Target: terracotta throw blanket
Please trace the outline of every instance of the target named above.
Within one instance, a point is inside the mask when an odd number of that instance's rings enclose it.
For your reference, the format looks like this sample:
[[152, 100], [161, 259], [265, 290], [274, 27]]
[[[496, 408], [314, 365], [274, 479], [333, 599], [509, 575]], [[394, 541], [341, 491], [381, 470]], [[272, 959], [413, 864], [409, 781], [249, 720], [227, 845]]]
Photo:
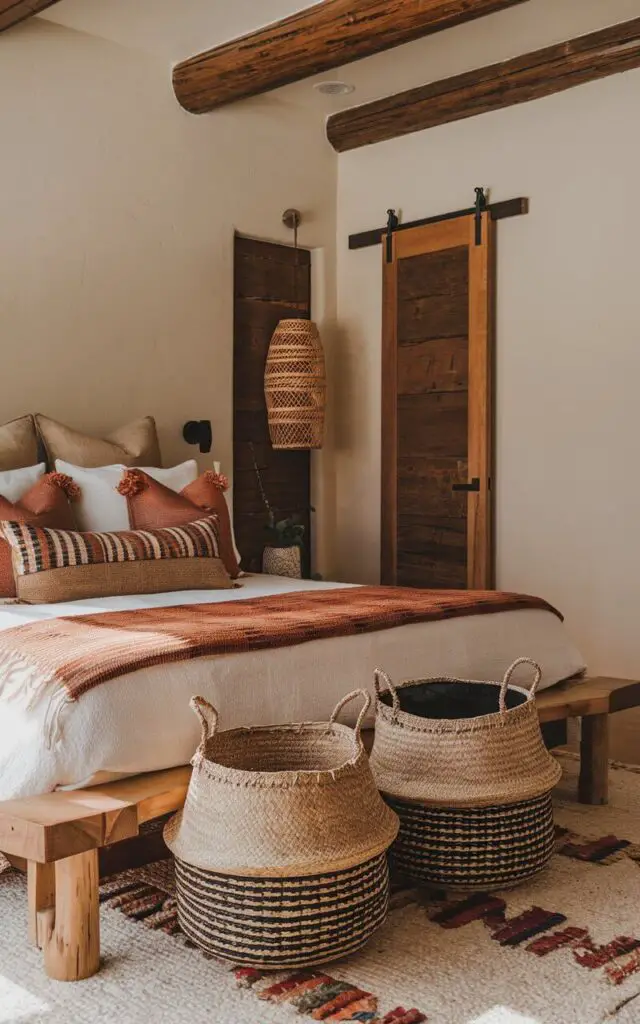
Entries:
[[541, 599], [524, 595], [486, 591], [424, 590], [370, 586], [301, 592], [241, 600], [83, 615], [34, 622], [0, 632], [0, 700], [29, 689], [32, 705], [54, 685], [48, 731], [54, 731], [61, 707], [111, 679], [158, 664], [232, 653], [296, 645], [309, 641], [378, 631], [411, 624], [519, 609], [543, 609], [561, 614]]

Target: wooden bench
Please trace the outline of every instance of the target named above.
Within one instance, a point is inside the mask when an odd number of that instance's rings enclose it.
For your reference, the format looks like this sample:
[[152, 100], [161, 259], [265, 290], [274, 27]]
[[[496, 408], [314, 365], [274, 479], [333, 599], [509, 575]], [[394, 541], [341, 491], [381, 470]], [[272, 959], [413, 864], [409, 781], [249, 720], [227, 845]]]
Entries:
[[98, 971], [100, 952], [99, 923], [99, 851], [109, 845], [136, 837], [143, 823], [180, 808], [185, 800], [191, 769], [186, 766], [110, 783], [91, 789], [53, 793], [31, 798], [0, 803], [0, 850], [14, 863], [26, 867], [28, 878], [28, 931], [30, 941], [43, 950], [45, 969], [49, 977], [62, 981], [75, 981], [90, 977]]
[[588, 804], [606, 804], [608, 797], [609, 746], [609, 715], [640, 705], [640, 681], [600, 677], [573, 680], [541, 692], [536, 699], [541, 724], [576, 718], [582, 718], [580, 748], [579, 801]]
[[[99, 854], [121, 842], [135, 839], [143, 823], [180, 808], [184, 804], [191, 768], [186, 766], [114, 782], [91, 789], [55, 793], [0, 804], [0, 850], [16, 865], [26, 869], [28, 877], [28, 927], [30, 941], [43, 950], [46, 973], [53, 979], [70, 981], [89, 977], [98, 970], [100, 953], [98, 888], [99, 882]], [[583, 803], [606, 804], [608, 767], [608, 715], [640, 704], [640, 681], [599, 678], [572, 681], [541, 693], [537, 701], [542, 724], [582, 717], [582, 728], [579, 797]]]

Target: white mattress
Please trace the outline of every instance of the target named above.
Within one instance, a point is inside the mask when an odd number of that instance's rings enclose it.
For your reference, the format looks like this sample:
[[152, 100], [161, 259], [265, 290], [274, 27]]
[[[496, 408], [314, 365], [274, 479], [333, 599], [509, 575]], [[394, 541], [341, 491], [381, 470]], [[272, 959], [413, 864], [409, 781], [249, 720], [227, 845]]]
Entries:
[[[199, 727], [188, 702], [192, 695], [201, 694], [219, 708], [221, 728], [326, 719], [340, 698], [355, 687], [372, 688], [373, 670], [380, 666], [395, 680], [445, 674], [480, 679], [499, 679], [515, 657], [530, 656], [543, 667], [543, 686], [547, 687], [584, 669], [583, 661], [557, 616], [544, 610], [517, 610], [400, 627], [368, 634], [315, 641], [275, 650], [217, 656], [140, 670], [101, 685], [63, 708], [58, 743], [47, 744], [44, 723], [49, 700], [41, 700], [29, 711], [27, 695], [0, 702], [0, 800], [104, 781], [117, 776], [157, 770], [189, 762], [199, 740]], [[233, 591], [190, 592], [87, 600], [57, 605], [0, 605], [0, 630], [43, 618], [210, 601], [240, 601], [246, 598], [302, 590], [335, 588], [341, 584], [290, 580], [279, 577], [254, 576], [243, 579], [241, 588]], [[359, 709], [353, 703], [345, 712], [344, 720], [353, 722]]]

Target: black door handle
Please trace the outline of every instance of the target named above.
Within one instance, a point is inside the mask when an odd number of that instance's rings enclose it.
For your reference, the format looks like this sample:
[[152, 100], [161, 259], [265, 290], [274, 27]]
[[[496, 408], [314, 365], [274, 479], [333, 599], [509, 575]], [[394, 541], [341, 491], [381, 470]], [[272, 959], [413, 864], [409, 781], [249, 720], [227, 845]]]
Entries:
[[459, 484], [455, 484], [451, 487], [453, 491], [464, 492], [480, 492], [480, 480], [478, 477], [474, 477], [469, 483]]

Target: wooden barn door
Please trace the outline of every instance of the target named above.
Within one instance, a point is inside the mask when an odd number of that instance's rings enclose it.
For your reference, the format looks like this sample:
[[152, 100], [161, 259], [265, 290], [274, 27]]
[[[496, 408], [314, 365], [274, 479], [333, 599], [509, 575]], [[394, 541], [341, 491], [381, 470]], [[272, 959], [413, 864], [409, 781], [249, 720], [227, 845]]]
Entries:
[[492, 430], [493, 296], [494, 225], [488, 213], [484, 213], [479, 231], [474, 215], [395, 232], [390, 246], [383, 238], [382, 467], [381, 579], [383, 583], [432, 588], [490, 588], [493, 584], [491, 493]]
[[293, 317], [310, 318], [310, 283], [311, 255], [308, 250], [235, 236], [234, 297], [234, 468], [233, 481], [234, 529], [243, 569], [260, 573], [262, 552], [265, 544], [266, 515], [253, 462], [255, 456], [267, 496], [279, 519], [296, 514], [305, 528], [305, 542], [303, 552], [303, 571], [308, 575], [310, 543], [310, 453], [306, 451], [273, 451], [270, 441], [264, 392], [264, 370], [271, 336], [280, 319]]

